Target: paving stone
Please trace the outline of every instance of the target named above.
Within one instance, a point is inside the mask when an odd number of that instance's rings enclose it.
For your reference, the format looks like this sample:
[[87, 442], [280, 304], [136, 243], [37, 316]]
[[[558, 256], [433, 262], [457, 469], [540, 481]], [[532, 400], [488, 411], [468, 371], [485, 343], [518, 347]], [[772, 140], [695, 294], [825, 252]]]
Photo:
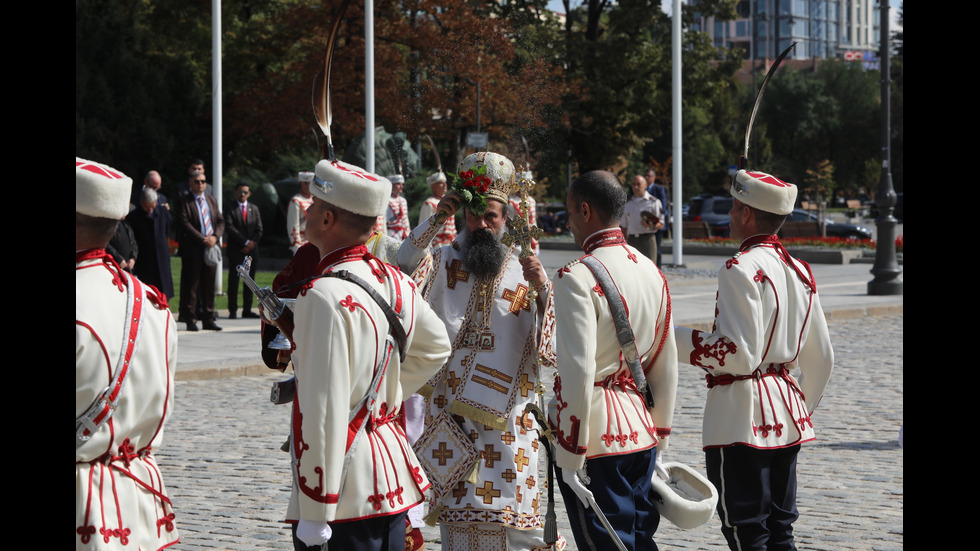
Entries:
[[[832, 320], [830, 326], [836, 357], [835, 372], [814, 418], [818, 440], [804, 445], [799, 458], [799, 506], [801, 517], [794, 526], [800, 549], [893, 551], [904, 548], [904, 500], [903, 449], [896, 443], [903, 420], [903, 315]], [[292, 549], [288, 527], [282, 523], [289, 495], [288, 455], [279, 449], [287, 434], [290, 407], [273, 405], [267, 400], [272, 382], [286, 377], [281, 374], [261, 374], [206, 380], [181, 380], [175, 386], [175, 411], [156, 454], [175, 506], [182, 541], [175, 549], [200, 550]], [[704, 472], [704, 459], [700, 444], [702, 410], [706, 391], [700, 370], [682, 364], [669, 461], [682, 461]], [[656, 539], [662, 549], [725, 550], [717, 514], [706, 526], [684, 532], [663, 520]], [[560, 532], [572, 538], [560, 495], [555, 495]], [[438, 550], [438, 528], [426, 527], [427, 550]], [[546, 479], [543, 463], [540, 476]]]

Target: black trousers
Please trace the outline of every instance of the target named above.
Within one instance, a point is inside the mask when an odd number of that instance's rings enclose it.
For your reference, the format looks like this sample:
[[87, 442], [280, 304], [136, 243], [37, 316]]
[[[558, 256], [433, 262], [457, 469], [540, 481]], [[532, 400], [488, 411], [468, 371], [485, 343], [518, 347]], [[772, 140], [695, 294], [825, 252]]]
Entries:
[[[228, 297], [228, 309], [231, 314], [237, 313], [238, 305], [238, 290], [241, 279], [236, 271], [238, 267], [245, 258], [235, 259], [229, 258]], [[247, 285], [242, 284], [242, 298], [243, 312], [251, 312], [253, 301], [253, 293]], [[249, 274], [254, 280], [256, 272], [257, 257], [253, 256]]]
[[722, 523], [722, 531], [731, 549], [741, 551], [757, 549], [770, 550], [796, 550], [792, 524], [799, 516], [796, 504], [797, 486], [796, 465], [800, 445], [774, 449], [759, 449], [741, 445], [705, 449], [707, 477], [716, 486], [719, 496], [717, 511]]
[[[204, 261], [203, 250], [187, 250], [182, 256], [180, 303], [180, 317], [185, 322], [192, 322], [197, 320], [210, 321], [214, 320], [214, 300], [216, 267], [207, 265]], [[198, 309], [198, 300], [201, 304]]]
[[407, 511], [398, 514], [348, 522], [337, 522], [329, 523], [332, 533], [330, 540], [324, 546], [308, 546], [296, 537], [297, 524], [291, 524], [292, 539], [295, 551], [347, 550], [370, 551], [405, 551]]

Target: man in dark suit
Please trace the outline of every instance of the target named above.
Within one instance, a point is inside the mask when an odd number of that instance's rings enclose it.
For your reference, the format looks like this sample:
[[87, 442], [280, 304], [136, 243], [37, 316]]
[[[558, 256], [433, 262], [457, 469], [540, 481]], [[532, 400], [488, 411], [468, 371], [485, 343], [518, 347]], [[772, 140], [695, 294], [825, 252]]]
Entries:
[[[191, 194], [191, 189], [194, 179], [198, 176], [205, 176], [205, 169], [203, 160], [199, 159], [193, 159], [190, 163], [187, 169], [187, 181], [178, 181], [176, 185], [177, 191], [177, 198], [178, 202], [184, 199]], [[209, 195], [214, 195], [210, 185], [206, 185], [206, 190]]]
[[202, 323], [203, 329], [218, 331], [222, 329], [214, 323], [214, 289], [216, 266], [210, 266], [204, 261], [205, 253], [210, 248], [219, 246], [218, 241], [224, 233], [225, 223], [214, 197], [204, 193], [207, 186], [206, 177], [202, 174], [198, 174], [189, 181], [190, 193], [181, 201], [178, 214], [180, 254], [182, 258], [180, 304], [180, 314], [189, 331], [199, 331], [195, 309], [199, 283], [203, 308]]
[[664, 187], [655, 183], [656, 179], [656, 171], [652, 168], [648, 168], [645, 173], [644, 177], [648, 183], [647, 192], [648, 193], [659, 200], [664, 214], [663, 227], [655, 233], [657, 248], [655, 263], [659, 269], [662, 265], [662, 243], [663, 237], [667, 234], [670, 219], [669, 206], [666, 191]]
[[141, 208], [140, 195], [143, 190], [150, 189], [154, 190], [157, 195], [157, 200], [156, 205], [165, 207], [169, 214], [170, 205], [166, 196], [161, 192], [162, 180], [161, 175], [156, 170], [151, 170], [145, 176], [141, 187], [134, 189], [131, 200], [130, 212]]
[[174, 292], [170, 262], [170, 254], [168, 236], [171, 224], [171, 216], [165, 202], [161, 203], [159, 194], [152, 187], [143, 187], [137, 199], [137, 208], [131, 211], [126, 218], [131, 227], [140, 250], [133, 271], [142, 281], [153, 285], [170, 299], [174, 296]]
[[[228, 298], [229, 318], [234, 320], [237, 316], [239, 277], [236, 270], [246, 256], [251, 256], [253, 261], [250, 268], [250, 274], [254, 280], [259, 253], [257, 246], [262, 237], [263, 227], [258, 207], [247, 200], [251, 193], [248, 183], [240, 182], [236, 186], [236, 200], [228, 204], [224, 214], [227, 231], [227, 249], [229, 261]], [[242, 318], [259, 318], [258, 314], [252, 312], [253, 293], [247, 286], [243, 286], [243, 303]]]

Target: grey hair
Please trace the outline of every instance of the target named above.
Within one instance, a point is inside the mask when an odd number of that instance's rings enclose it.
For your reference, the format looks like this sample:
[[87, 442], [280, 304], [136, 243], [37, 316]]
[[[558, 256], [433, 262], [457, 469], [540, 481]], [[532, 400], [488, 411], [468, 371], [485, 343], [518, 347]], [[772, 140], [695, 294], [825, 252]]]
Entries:
[[139, 199], [142, 204], [151, 203], [156, 204], [158, 199], [158, 193], [154, 189], [150, 188], [143, 188], [139, 195]]

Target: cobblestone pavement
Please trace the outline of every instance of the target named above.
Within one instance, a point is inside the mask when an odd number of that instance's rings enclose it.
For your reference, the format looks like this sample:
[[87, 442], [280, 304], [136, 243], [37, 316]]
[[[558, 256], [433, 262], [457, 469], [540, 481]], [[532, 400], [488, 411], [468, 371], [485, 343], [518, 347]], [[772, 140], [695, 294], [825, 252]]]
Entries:
[[[814, 417], [819, 440], [805, 445], [799, 457], [799, 505], [801, 517], [794, 527], [800, 549], [825, 550], [898, 550], [903, 548], [903, 451], [896, 440], [903, 421], [903, 315], [833, 320], [830, 325], [836, 356], [836, 367], [824, 399]], [[288, 455], [278, 449], [287, 434], [289, 406], [273, 406], [268, 400], [269, 386], [284, 375], [272, 374], [197, 381], [177, 381], [175, 413], [168, 426], [158, 458], [175, 507], [182, 541], [174, 549], [292, 549], [287, 530], [282, 521], [289, 495]], [[682, 364], [671, 447], [666, 456], [667, 461], [682, 461], [704, 472], [704, 462], [700, 447], [700, 431], [705, 389], [699, 370]], [[683, 532], [664, 520], [656, 538], [661, 549], [725, 549], [717, 514], [705, 527]], [[557, 494], [559, 530], [571, 539], [564, 509]], [[426, 528], [427, 549], [438, 549], [438, 528]]]

